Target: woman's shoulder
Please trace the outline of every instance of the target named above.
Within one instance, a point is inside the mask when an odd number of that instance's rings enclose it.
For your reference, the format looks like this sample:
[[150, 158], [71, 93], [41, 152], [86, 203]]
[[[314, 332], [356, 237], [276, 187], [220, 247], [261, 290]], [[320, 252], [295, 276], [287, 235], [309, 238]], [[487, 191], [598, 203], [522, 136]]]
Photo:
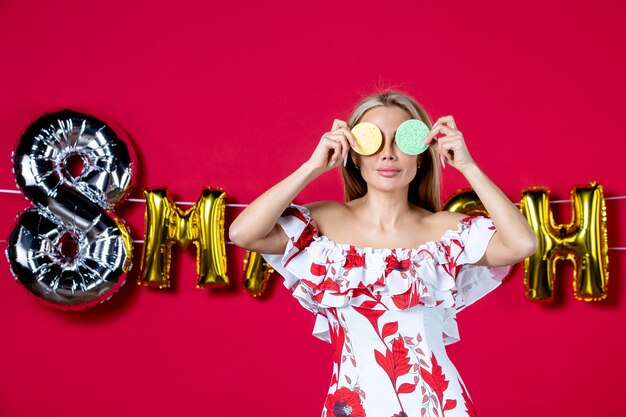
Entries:
[[302, 205], [309, 211], [309, 215], [314, 225], [318, 226], [321, 224], [326, 224], [332, 220], [339, 220], [349, 215], [350, 209], [345, 203], [331, 200], [323, 200]]
[[315, 213], [323, 215], [330, 214], [335, 214], [340, 212], [344, 212], [348, 210], [348, 206], [344, 203], [336, 201], [330, 200], [323, 200], [302, 205], [308, 209], [313, 218]]
[[431, 221], [438, 224], [454, 226], [461, 220], [467, 217], [467, 215], [460, 213], [444, 210], [432, 213], [429, 217]]
[[433, 240], [438, 239], [445, 235], [449, 231], [456, 231], [459, 227], [459, 221], [467, 216], [460, 213], [445, 211], [441, 211], [433, 212], [425, 210], [422, 214], [421, 221], [420, 220], [421, 227], [425, 227], [431, 231], [430, 235]]

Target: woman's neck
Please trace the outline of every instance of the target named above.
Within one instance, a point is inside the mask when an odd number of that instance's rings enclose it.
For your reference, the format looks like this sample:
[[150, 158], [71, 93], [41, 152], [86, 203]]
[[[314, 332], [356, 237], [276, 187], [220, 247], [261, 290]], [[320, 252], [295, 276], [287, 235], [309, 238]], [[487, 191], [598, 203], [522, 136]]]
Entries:
[[391, 192], [383, 191], [374, 189], [368, 190], [367, 194], [360, 199], [359, 203], [355, 207], [362, 219], [373, 226], [379, 227], [382, 230], [391, 229], [396, 229], [406, 218], [411, 211], [410, 204], [408, 200], [408, 187], [404, 189]]

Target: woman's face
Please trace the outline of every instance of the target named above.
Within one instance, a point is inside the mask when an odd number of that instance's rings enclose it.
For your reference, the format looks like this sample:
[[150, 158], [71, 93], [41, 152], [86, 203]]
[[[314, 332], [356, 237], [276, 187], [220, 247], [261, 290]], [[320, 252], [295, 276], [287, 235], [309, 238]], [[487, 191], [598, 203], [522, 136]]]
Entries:
[[379, 106], [368, 110], [364, 113], [358, 122], [370, 122], [377, 126], [382, 133], [383, 141], [379, 150], [371, 155], [360, 155], [352, 151], [353, 159], [360, 168], [361, 175], [368, 185], [368, 188], [373, 187], [383, 190], [391, 190], [406, 187], [415, 177], [417, 170], [418, 160], [421, 160], [421, 155], [408, 155], [399, 150], [395, 142], [395, 132], [401, 123], [412, 118], [409, 113], [397, 106]]

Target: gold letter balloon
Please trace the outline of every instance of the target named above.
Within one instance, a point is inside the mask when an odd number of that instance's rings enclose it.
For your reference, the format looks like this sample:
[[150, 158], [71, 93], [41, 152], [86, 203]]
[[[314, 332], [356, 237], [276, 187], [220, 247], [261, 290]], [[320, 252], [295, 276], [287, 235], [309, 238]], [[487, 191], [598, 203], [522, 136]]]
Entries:
[[144, 190], [147, 205], [145, 217], [145, 237], [141, 267], [140, 284], [162, 288], [170, 288], [170, 268], [172, 244], [176, 243], [184, 250], [191, 241], [197, 246], [197, 287], [224, 286], [230, 284], [226, 272], [227, 265], [224, 236], [225, 193], [220, 189], [204, 188], [201, 197], [191, 209], [184, 211], [177, 207], [170, 197], [167, 189]]
[[488, 216], [488, 213], [478, 196], [473, 189], [469, 188], [470, 189], [459, 189], [444, 202], [442, 210], [460, 213], [470, 216]]
[[607, 295], [608, 275], [607, 233], [606, 222], [607, 218], [602, 186], [592, 182], [587, 185], [575, 187], [571, 192], [572, 220], [569, 224], [555, 224], [553, 214], [549, 208], [549, 189], [541, 187], [535, 187], [522, 191], [521, 210], [528, 220], [538, 237], [538, 249], [534, 255], [524, 260], [524, 278], [528, 299], [540, 301], [552, 301], [557, 260], [570, 260], [574, 265], [574, 293], [577, 300], [594, 301], [605, 299]]
[[264, 261], [262, 257], [259, 253], [246, 250], [244, 262], [243, 286], [246, 292], [255, 297], [262, 295], [266, 289], [267, 283], [274, 270], [268, 263]]

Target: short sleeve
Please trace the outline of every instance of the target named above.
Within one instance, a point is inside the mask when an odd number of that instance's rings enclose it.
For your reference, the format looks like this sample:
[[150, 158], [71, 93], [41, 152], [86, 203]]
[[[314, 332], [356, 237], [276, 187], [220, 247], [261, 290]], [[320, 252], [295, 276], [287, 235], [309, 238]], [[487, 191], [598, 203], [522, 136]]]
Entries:
[[298, 272], [299, 264], [292, 261], [309, 246], [318, 235], [318, 231], [306, 207], [294, 204], [290, 204], [282, 213], [277, 222], [281, 226], [288, 237], [288, 241], [283, 254], [261, 254], [265, 261], [271, 265], [284, 279], [283, 283], [285, 287], [291, 291], [293, 296], [300, 302], [301, 306], [315, 314], [316, 319], [313, 331], [313, 336], [330, 343], [329, 327], [325, 308], [319, 305], [310, 289], [307, 285], [301, 285], [300, 277], [304, 275], [306, 271]]
[[454, 300], [454, 307], [445, 309], [444, 317], [443, 330], [444, 346], [460, 341], [460, 336], [456, 317], [457, 313], [472, 304], [498, 287], [510, 272], [512, 266], [490, 267], [492, 266], [475, 265], [484, 255], [491, 240], [497, 229], [491, 219], [483, 216], [471, 216], [461, 219], [458, 223], [459, 228], [455, 231], [448, 231], [441, 242], [444, 254], [444, 259], [449, 272], [455, 278], [455, 284], [452, 292]]
[[470, 216], [462, 219], [458, 222], [459, 228], [447, 234], [443, 241], [446, 251], [450, 270], [455, 278], [455, 287], [454, 291], [455, 307], [457, 312], [472, 304], [499, 286], [503, 280], [510, 272], [512, 266], [505, 266], [495, 267], [479, 265], [475, 265], [484, 255], [491, 240], [497, 229], [491, 219], [483, 216]]

